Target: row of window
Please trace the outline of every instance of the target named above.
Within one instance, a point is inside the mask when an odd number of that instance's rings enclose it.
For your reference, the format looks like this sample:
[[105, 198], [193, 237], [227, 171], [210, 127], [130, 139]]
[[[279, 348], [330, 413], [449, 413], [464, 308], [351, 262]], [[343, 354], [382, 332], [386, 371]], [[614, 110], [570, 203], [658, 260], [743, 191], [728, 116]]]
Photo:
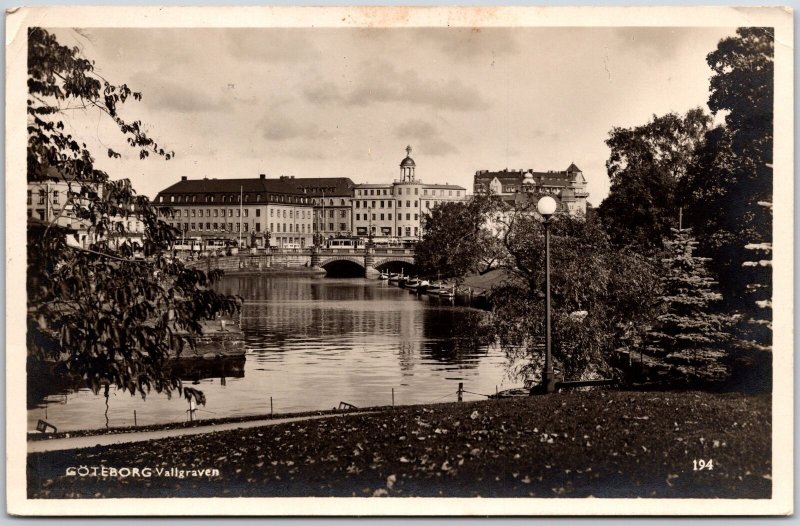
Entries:
[[[172, 217], [233, 217], [235, 211], [235, 217], [249, 217], [249, 209], [242, 209], [244, 210], [229, 208], [226, 214], [226, 209], [191, 209], [175, 210]], [[306, 210], [296, 211], [288, 210], [288, 219], [306, 219]], [[277, 218], [287, 218], [287, 210], [277, 210]], [[261, 217], [261, 209], [255, 208], [255, 217]], [[276, 209], [270, 209], [270, 217], [276, 217]], [[311, 218], [311, 211], [308, 211], [308, 217]]]
[[[207, 231], [236, 232], [240, 231], [240, 223], [220, 223], [216, 222], [194, 223], [178, 223], [170, 222], [169, 225], [174, 228], [185, 231]], [[290, 224], [288, 226], [288, 232], [306, 233], [306, 224]], [[287, 224], [278, 224], [276, 231], [274, 223], [270, 223], [269, 232], [287, 232]], [[241, 226], [241, 231], [245, 232], [249, 232], [249, 224], [244, 222]], [[261, 232], [261, 223], [255, 223], [254, 228], [254, 232]], [[308, 232], [311, 233], [311, 225], [308, 225]]]
[[[339, 217], [342, 218], [346, 218], [347, 216], [347, 210], [339, 210]], [[319, 218], [324, 216], [324, 212], [321, 210], [317, 210], [319, 211], [316, 211], [315, 217]], [[328, 210], [327, 215], [330, 218], [334, 218], [334, 215], [335, 211], [333, 210]]]
[[[390, 192], [389, 189], [356, 189], [356, 195], [359, 196], [402, 195], [403, 187], [395, 187], [396, 192]], [[437, 189], [430, 189], [430, 195], [429, 193], [429, 189], [423, 188], [423, 195], [428, 195], [437, 196]], [[448, 196], [452, 197], [454, 190], [449, 190], [439, 189], [439, 196], [445, 196], [446, 191]], [[411, 195], [412, 187], [405, 187], [405, 195]], [[419, 187], [414, 187], [413, 195], [419, 195]], [[461, 197], [461, 190], [455, 190], [455, 197]]]
[[[327, 223], [327, 230], [325, 229], [326, 223], [319, 223], [317, 228], [321, 231], [327, 231], [334, 232], [334, 223]], [[339, 227], [338, 231], [343, 232], [349, 231], [348, 225], [345, 223], [339, 223]]]
[[[40, 189], [38, 192], [38, 196], [37, 205], [44, 205], [46, 202], [46, 190]], [[59, 190], [54, 190], [51, 192], [52, 196], [52, 204], [59, 204]], [[27, 192], [27, 205], [32, 205], [33, 195], [32, 190], [28, 189]]]
[[[158, 197], [157, 202], [162, 203], [185, 203], [206, 202], [239, 203], [240, 195], [223, 195], [215, 202], [215, 194], [207, 194], [203, 196], [189, 195], [170, 195], [167, 200], [163, 195]], [[310, 203], [309, 198], [289, 195], [272, 195], [270, 194], [265, 202], [282, 203]], [[256, 198], [255, 202], [262, 202], [261, 194], [256, 194]], [[244, 203], [250, 202], [250, 195], [244, 195]]]
[[[390, 221], [392, 220], [392, 213], [386, 214], [380, 213], [382, 214], [371, 213], [371, 220], [375, 221], [379, 215], [381, 221], [387, 220]], [[355, 217], [356, 220], [362, 220], [362, 215], [364, 221], [369, 220], [369, 214], [356, 214]], [[406, 220], [411, 220], [412, 214], [406, 212]], [[414, 220], [419, 220], [419, 213], [413, 214]], [[403, 214], [397, 214], [397, 220], [403, 220]]]
[[[409, 238], [412, 234], [412, 227], [408, 226], [404, 227], [397, 227], [397, 237], [403, 237], [403, 232], [405, 229], [405, 236]], [[367, 227], [358, 227], [356, 230], [357, 235], [367, 235]], [[385, 235], [391, 235], [391, 227], [381, 227], [381, 233]], [[414, 237], [419, 236], [419, 227], [413, 227], [413, 233]], [[371, 230], [373, 234], [377, 233], [377, 227], [372, 225]]]

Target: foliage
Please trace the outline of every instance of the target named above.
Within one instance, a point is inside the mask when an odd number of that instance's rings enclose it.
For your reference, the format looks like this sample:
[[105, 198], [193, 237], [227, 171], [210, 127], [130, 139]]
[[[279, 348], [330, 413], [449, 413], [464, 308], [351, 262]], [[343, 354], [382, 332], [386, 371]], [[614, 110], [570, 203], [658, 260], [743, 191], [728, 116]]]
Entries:
[[722, 298], [715, 288], [716, 283], [710, 276], [706, 266], [708, 259], [693, 255], [697, 243], [690, 235], [689, 229], [673, 229], [674, 238], [667, 241], [664, 259], [663, 291], [659, 298], [664, 307], [664, 313], [659, 316], [649, 336], [650, 343], [658, 349], [656, 355], [674, 366], [686, 376], [707, 380], [723, 380], [727, 375], [725, 363], [729, 357], [722, 347], [728, 336], [726, 329], [730, 320], [724, 315], [712, 311], [713, 304]]
[[[653, 265], [644, 257], [628, 250], [617, 250], [611, 243], [603, 228], [597, 221], [556, 215], [551, 221], [551, 283], [553, 354], [556, 365], [569, 380], [609, 373], [612, 369], [613, 351], [624, 344], [635, 345], [642, 335], [653, 313], [651, 297], [658, 288], [658, 279]], [[544, 225], [539, 217], [526, 211], [511, 214], [503, 241], [514, 263], [511, 269], [517, 278], [494, 290], [492, 296], [495, 330], [513, 362], [522, 362], [522, 368], [535, 374], [543, 363], [541, 343], [545, 332], [544, 292], [545, 274]]]
[[433, 208], [429, 215], [423, 216], [423, 235], [415, 250], [415, 263], [422, 275], [435, 276], [445, 279], [461, 279], [467, 274], [476, 272], [482, 274], [499, 266], [502, 253], [500, 242], [485, 227], [486, 215], [494, 204], [485, 197], [477, 196], [468, 202], [442, 203]]
[[690, 165], [686, 179], [681, 189], [682, 201], [687, 207], [687, 216], [701, 245], [702, 253], [713, 258], [713, 268], [719, 277], [720, 287], [729, 305], [735, 308], [750, 308], [744, 301], [746, 282], [741, 279], [742, 264], [749, 258], [745, 245], [771, 241], [772, 218], [768, 210], [757, 203], [772, 201], [772, 169], [774, 74], [773, 61], [774, 34], [772, 28], [739, 28], [736, 36], [721, 41], [716, 50], [708, 55], [707, 60], [715, 75], [711, 79], [709, 105], [713, 112], [724, 112], [726, 127], [709, 130], [704, 146]]
[[615, 244], [649, 250], [661, 248], [663, 239], [678, 222], [678, 207], [676, 199], [676, 186], [684, 178], [689, 163], [697, 147], [701, 145], [710, 122], [710, 117], [697, 108], [689, 111], [683, 116], [673, 113], [659, 117], [655, 116], [645, 125], [629, 128], [613, 128], [606, 143], [612, 152], [606, 164], [611, 183], [610, 195], [600, 204], [599, 213]]
[[[157, 212], [145, 196], [138, 196], [127, 179], [111, 181], [108, 174], [96, 168], [94, 156], [80, 140], [65, 131], [71, 110], [97, 111], [112, 119], [142, 160], [151, 155], [170, 159], [174, 154], [165, 150], [146, 134], [140, 121], [125, 121], [120, 114], [121, 105], [131, 99], [140, 100], [142, 96], [125, 85], [113, 86], [94, 71], [94, 63], [80, 55], [78, 49], [61, 46], [53, 35], [40, 28], [30, 28], [28, 36], [28, 129], [27, 180], [34, 187], [66, 188], [61, 210], [46, 221], [29, 221], [27, 276], [27, 343], [30, 367], [50, 362], [58, 373], [79, 375], [96, 394], [102, 385], [114, 385], [121, 389], [144, 396], [151, 388], [160, 391], [182, 390], [180, 380], [166, 372], [165, 365], [172, 351], [179, 353], [201, 329], [197, 320], [239, 310], [239, 300], [214, 293], [210, 285], [221, 273], [203, 273], [167, 256], [165, 250], [175, 238], [176, 232], [158, 218]], [[86, 232], [86, 246], [71, 241], [75, 230]], [[202, 393], [188, 388], [185, 393], [203, 402]], [[122, 155], [109, 149], [107, 155], [115, 159]]]

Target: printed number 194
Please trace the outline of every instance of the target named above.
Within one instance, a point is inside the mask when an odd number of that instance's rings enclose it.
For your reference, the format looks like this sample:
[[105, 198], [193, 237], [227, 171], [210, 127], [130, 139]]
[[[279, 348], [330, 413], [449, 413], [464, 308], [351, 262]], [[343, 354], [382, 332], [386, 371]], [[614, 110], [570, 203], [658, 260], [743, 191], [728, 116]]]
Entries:
[[709, 459], [708, 461], [701, 459], [699, 460], [693, 460], [693, 465], [694, 471], [707, 470], [713, 470], [713, 460]]

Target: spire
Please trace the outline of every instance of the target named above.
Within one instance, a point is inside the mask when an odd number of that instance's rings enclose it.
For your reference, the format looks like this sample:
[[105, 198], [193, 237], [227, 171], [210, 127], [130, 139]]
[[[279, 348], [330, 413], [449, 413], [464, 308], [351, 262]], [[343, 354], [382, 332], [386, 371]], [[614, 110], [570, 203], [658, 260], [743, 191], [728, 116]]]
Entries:
[[411, 157], [410, 156], [412, 150], [412, 147], [409, 145], [406, 147], [407, 155], [407, 156]]

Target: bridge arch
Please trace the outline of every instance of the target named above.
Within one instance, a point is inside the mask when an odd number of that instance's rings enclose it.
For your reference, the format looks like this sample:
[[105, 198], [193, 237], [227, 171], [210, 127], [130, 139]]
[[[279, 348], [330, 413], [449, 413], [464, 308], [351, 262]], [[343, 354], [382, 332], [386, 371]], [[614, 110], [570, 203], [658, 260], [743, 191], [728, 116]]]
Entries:
[[413, 258], [393, 257], [386, 257], [384, 258], [377, 258], [374, 265], [374, 269], [381, 271], [388, 271], [394, 273], [402, 272], [406, 275], [416, 272], [416, 267], [414, 264]]
[[363, 258], [353, 257], [347, 257], [337, 256], [322, 259], [319, 266], [326, 270], [328, 277], [363, 277], [365, 273], [364, 261]]

